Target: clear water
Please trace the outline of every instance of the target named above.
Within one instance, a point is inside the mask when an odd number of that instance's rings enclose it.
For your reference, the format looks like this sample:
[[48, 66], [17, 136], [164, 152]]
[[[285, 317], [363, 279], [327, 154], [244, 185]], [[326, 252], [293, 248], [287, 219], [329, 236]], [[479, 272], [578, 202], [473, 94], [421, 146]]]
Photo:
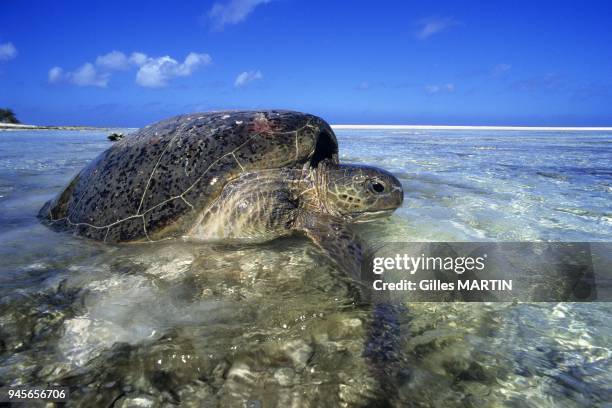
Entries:
[[[297, 237], [255, 246], [201, 245], [181, 241], [142, 245], [105, 245], [51, 232], [36, 221], [35, 214], [85, 164], [108, 146], [107, 132], [21, 131], [0, 133], [0, 385], [56, 383], [71, 386], [71, 406], [243, 406], [245, 401], [256, 400], [264, 406], [364, 406], [368, 404], [399, 406], [603, 406], [612, 402], [612, 306], [606, 303], [576, 304], [443, 304], [407, 303], [397, 338], [401, 353], [392, 378], [363, 358], [373, 311], [354, 302], [352, 284], [337, 274], [308, 241]], [[369, 241], [534, 241], [612, 241], [612, 133], [497, 131], [410, 131], [338, 130], [342, 161], [374, 164], [392, 171], [402, 180], [407, 195], [403, 207], [389, 220], [359, 228]]]

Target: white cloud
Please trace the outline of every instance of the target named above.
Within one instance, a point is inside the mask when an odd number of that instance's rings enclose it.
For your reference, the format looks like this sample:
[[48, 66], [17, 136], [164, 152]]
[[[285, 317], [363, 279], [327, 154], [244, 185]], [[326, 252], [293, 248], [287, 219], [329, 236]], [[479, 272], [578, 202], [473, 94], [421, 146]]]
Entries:
[[430, 94], [445, 93], [453, 93], [455, 90], [455, 85], [452, 83], [446, 83], [448, 84], [434, 85], [429, 85], [425, 87], [425, 91]]
[[245, 20], [255, 9], [259, 5], [268, 3], [272, 0], [226, 0], [228, 1], [215, 3], [209, 12], [208, 15], [213, 24], [213, 28], [220, 30], [224, 28], [225, 25], [237, 24]]
[[75, 71], [70, 74], [70, 81], [79, 86], [87, 86], [106, 87], [108, 83], [110, 75], [109, 73], [103, 73], [99, 72], [93, 64], [89, 63], [85, 63], [79, 68]]
[[419, 26], [418, 30], [416, 34], [417, 38], [422, 40], [426, 39], [447, 29], [451, 27], [460, 24], [452, 17], [446, 17], [442, 18], [438, 17], [432, 17], [420, 20], [417, 24]]
[[48, 74], [48, 79], [50, 83], [58, 83], [62, 81], [64, 77], [64, 72], [62, 68], [57, 66], [50, 69], [50, 70]]
[[147, 55], [143, 53], [139, 52], [133, 52], [129, 58], [129, 62], [136, 65], [141, 65], [145, 63], [147, 59]]
[[98, 66], [110, 70], [125, 70], [129, 68], [129, 61], [125, 54], [119, 51], [114, 50], [104, 55], [98, 56], [95, 63]]
[[110, 73], [106, 72], [101, 72], [91, 63], [86, 63], [74, 71], [70, 72], [66, 72], [60, 67], [54, 67], [49, 71], [48, 76], [49, 82], [55, 84], [65, 82], [80, 86], [84, 86], [107, 87], [110, 77]]
[[262, 79], [263, 77], [262, 72], [258, 70], [256, 71], [245, 71], [239, 74], [236, 78], [234, 83], [235, 87], [242, 87], [253, 81]]
[[143, 87], [161, 87], [166, 86], [169, 80], [175, 77], [184, 76], [188, 76], [201, 66], [209, 65], [212, 61], [210, 55], [190, 52], [182, 64], [169, 56], [165, 56], [156, 58], [147, 57], [145, 54], [137, 53], [132, 54], [132, 59], [141, 66], [136, 74], [136, 82]]
[[15, 47], [11, 42], [7, 42], [7, 43], [0, 44], [0, 61], [7, 61], [15, 58], [17, 54], [17, 51]]
[[209, 65], [212, 61], [210, 55], [192, 52], [188, 54], [183, 63], [178, 62], [169, 56], [156, 58], [148, 57], [145, 53], [135, 52], [128, 57], [122, 52], [115, 50], [96, 58], [95, 64], [87, 62], [74, 71], [64, 71], [60, 66], [53, 67], [48, 73], [48, 79], [50, 83], [69, 83], [80, 86], [86, 86], [107, 87], [113, 71], [126, 70], [135, 65], [138, 69], [136, 75], [136, 83], [145, 87], [162, 87], [167, 85], [169, 80], [175, 77], [191, 75], [195, 70], [202, 66]]

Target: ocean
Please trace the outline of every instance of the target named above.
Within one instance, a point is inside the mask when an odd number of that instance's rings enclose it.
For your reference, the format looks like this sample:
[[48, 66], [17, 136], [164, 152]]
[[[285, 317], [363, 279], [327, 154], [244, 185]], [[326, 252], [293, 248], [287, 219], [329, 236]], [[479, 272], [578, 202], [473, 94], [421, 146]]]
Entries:
[[[608, 303], [406, 303], [394, 332], [401, 357], [395, 360], [393, 378], [372, 365], [365, 356], [373, 311], [354, 302], [352, 283], [341, 277], [305, 238], [294, 237], [259, 245], [211, 245], [181, 241], [133, 245], [107, 245], [53, 232], [38, 223], [36, 215], [43, 203], [52, 197], [85, 165], [110, 145], [107, 131], [82, 131], [13, 131], [0, 133], [0, 385], [61, 384], [71, 387], [70, 405], [79, 406], [119, 406], [139, 403], [149, 407], [164, 404], [239, 406], [246, 401], [263, 406], [361, 406], [373, 401], [398, 406], [601, 406], [612, 401], [612, 305]], [[465, 129], [341, 129], [337, 130], [342, 162], [370, 164], [390, 170], [401, 180], [405, 193], [404, 204], [391, 218], [359, 227], [360, 233], [370, 242], [479, 241], [533, 241], [612, 242], [612, 131], [585, 131]]]

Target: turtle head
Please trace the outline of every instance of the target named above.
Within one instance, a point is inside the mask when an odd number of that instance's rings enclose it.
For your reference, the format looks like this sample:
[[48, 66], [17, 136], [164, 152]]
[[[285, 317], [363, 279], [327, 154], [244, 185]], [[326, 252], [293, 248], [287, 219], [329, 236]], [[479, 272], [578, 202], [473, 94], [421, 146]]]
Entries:
[[400, 181], [390, 173], [378, 168], [360, 165], [340, 165], [325, 169], [325, 174], [320, 179], [323, 185], [324, 197], [324, 207], [331, 213], [337, 214], [353, 222], [365, 222], [374, 219], [391, 215], [392, 212], [402, 205], [403, 199], [403, 190]]

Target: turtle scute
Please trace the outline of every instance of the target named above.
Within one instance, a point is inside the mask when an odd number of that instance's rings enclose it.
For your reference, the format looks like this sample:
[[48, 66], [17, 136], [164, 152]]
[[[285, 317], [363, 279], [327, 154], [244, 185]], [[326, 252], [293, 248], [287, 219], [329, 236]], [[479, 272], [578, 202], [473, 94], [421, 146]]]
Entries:
[[115, 143], [84, 168], [58, 196], [43, 207], [39, 215], [49, 226], [57, 230], [71, 230], [77, 235], [109, 242], [153, 240], [179, 235], [218, 197], [226, 183], [244, 172], [280, 168], [301, 168], [307, 162], [314, 167], [324, 159], [338, 164], [338, 147], [335, 135], [329, 125], [319, 117], [294, 111], [269, 110], [265, 111], [226, 111], [181, 115], [144, 127]]

